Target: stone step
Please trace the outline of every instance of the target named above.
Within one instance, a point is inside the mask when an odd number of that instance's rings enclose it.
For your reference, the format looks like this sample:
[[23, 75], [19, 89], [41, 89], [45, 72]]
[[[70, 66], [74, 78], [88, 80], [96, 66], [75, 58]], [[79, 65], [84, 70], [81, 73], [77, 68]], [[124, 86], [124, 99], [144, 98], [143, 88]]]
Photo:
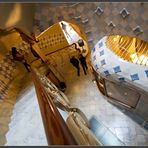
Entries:
[[9, 130], [6, 135], [7, 143], [5, 144], [9, 146], [12, 145], [47, 145], [46, 138], [43, 125], [42, 120], [40, 113], [39, 107], [34, 87], [32, 87], [29, 89], [30, 90], [25, 92], [25, 95], [21, 95], [21, 97], [16, 103], [14, 107], [13, 114], [11, 118], [11, 121], [9, 125]]
[[[34, 101], [29, 99], [30, 98], [34, 96], [36, 96], [35, 91], [34, 87], [33, 89], [33, 84], [28, 91], [26, 91], [24, 97], [23, 94], [21, 100], [20, 100], [16, 103], [13, 111], [13, 115], [11, 117], [11, 123], [9, 125], [10, 130], [12, 126], [13, 127], [15, 126], [18, 121], [19, 123], [20, 117], [20, 116], [23, 117], [25, 116], [29, 109], [30, 110], [34, 108], [34, 104], [30, 102]], [[31, 90], [33, 91], [30, 91]]]
[[8, 132], [9, 128], [7, 125], [4, 125], [0, 124], [0, 133], [1, 137], [3, 135], [5, 138], [5, 134]]
[[0, 134], [0, 145], [4, 145], [6, 142], [6, 137], [5, 136]]
[[13, 112], [13, 107], [14, 105], [10, 103], [5, 101], [4, 99], [0, 104], [0, 145], [4, 145], [6, 142], [6, 138], [5, 136], [6, 134], [9, 130], [9, 124], [11, 120], [12, 110]]
[[103, 145], [104, 146], [124, 146], [125, 144], [113, 133], [106, 127], [104, 126], [102, 122], [98, 120], [94, 117], [92, 117], [90, 121], [90, 127], [92, 131], [96, 136], [98, 139]]
[[13, 105], [4, 101], [1, 105], [0, 103], [0, 117], [7, 117], [12, 115]]
[[0, 125], [7, 125], [11, 120], [12, 119], [8, 116], [9, 117], [0, 117]]
[[5, 136], [8, 131], [9, 131], [9, 125], [8, 127], [9, 120], [5, 120], [9, 118], [4, 119], [6, 118], [0, 118], [0, 145], [4, 145], [6, 142], [6, 137]]
[[10, 124], [11, 120], [13, 120], [15, 116], [14, 114], [13, 116], [14, 110], [13, 112], [14, 106], [17, 100], [19, 95], [17, 94], [21, 91], [19, 90], [25, 89], [22, 87], [22, 83], [20, 82], [25, 82], [25, 84], [23, 85], [25, 88], [27, 84], [28, 86], [28, 81], [30, 81], [30, 78], [27, 72], [25, 78], [24, 75], [20, 75], [19, 77], [15, 77], [15, 78], [11, 84], [10, 85], [8, 92], [6, 96], [3, 100], [0, 100], [0, 145], [4, 145], [6, 142], [6, 134], [9, 133], [10, 127], [11, 127]]

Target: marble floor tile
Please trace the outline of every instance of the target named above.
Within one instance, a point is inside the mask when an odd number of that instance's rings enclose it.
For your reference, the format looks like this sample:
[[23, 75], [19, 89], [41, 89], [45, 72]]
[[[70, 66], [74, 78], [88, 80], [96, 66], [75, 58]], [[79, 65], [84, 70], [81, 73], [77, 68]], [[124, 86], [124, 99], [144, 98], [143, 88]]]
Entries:
[[[68, 85], [68, 88], [65, 93], [70, 99], [71, 104], [78, 107], [79, 108], [84, 112], [88, 119], [91, 119], [94, 115], [98, 121], [100, 121], [113, 133], [126, 145], [134, 145], [132, 146], [141, 145], [146, 145], [147, 143], [145, 139], [147, 139], [148, 135], [147, 134], [148, 132], [130, 118], [115, 106], [106, 100], [105, 97], [99, 91], [96, 84], [92, 81], [94, 79], [90, 71], [87, 76], [83, 75], [83, 74], [79, 77], [77, 77], [74, 72], [72, 73], [71, 71], [71, 76], [67, 75], [65, 75], [66, 81]], [[82, 90], [80, 91], [75, 91], [77, 90]], [[141, 135], [139, 136], [137, 138], [137, 135]]]
[[[116, 107], [105, 99], [106, 98], [99, 91], [96, 84], [92, 81], [94, 78], [90, 71], [86, 76], [82, 73], [80, 77], [77, 76], [75, 71], [72, 66], [64, 72], [64, 75], [67, 86], [65, 93], [70, 101], [72, 106], [77, 107], [82, 110], [90, 121], [95, 115], [96, 120], [103, 125], [102, 129], [102, 138], [104, 135], [104, 145], [120, 145], [117, 140], [113, 140], [108, 137], [115, 137], [124, 144], [128, 146], [144, 145], [148, 145], [148, 132], [135, 122], [129, 117]], [[12, 119], [13, 119], [10, 124], [10, 130], [7, 136], [7, 145], [47, 145], [45, 133], [43, 127], [41, 118], [37, 101], [35, 96], [35, 92], [34, 87], [30, 87], [29, 91], [25, 91], [25, 95], [21, 94], [18, 102], [15, 106]], [[103, 131], [107, 131], [104, 134]], [[98, 137], [99, 135], [100, 133], [98, 133]]]

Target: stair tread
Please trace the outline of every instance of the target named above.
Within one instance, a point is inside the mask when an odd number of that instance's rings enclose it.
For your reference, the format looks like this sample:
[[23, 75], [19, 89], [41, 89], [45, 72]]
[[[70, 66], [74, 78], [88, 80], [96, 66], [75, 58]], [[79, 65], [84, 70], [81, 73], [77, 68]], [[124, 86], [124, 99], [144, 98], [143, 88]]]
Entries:
[[0, 134], [0, 145], [4, 145], [6, 142], [6, 137], [4, 137], [4, 136]]
[[8, 126], [0, 124], [0, 135], [5, 137], [5, 134], [8, 132], [9, 128]]
[[0, 124], [5, 124], [5, 125], [10, 122], [11, 118], [8, 116], [6, 117], [0, 117]]

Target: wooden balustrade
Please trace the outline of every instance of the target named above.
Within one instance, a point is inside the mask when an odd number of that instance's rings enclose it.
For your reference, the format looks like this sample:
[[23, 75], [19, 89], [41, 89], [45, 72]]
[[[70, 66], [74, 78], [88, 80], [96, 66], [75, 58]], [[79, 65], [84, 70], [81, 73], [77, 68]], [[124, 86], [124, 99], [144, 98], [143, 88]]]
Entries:
[[37, 96], [39, 104], [42, 117], [44, 126], [47, 139], [49, 145], [77, 145], [77, 144], [74, 138], [71, 133], [62, 117], [57, 109], [48, 93], [47, 94], [46, 90], [41, 82], [40, 78], [39, 77], [36, 73], [35, 70], [32, 69], [31, 72], [32, 72], [32, 76], [35, 86]]
[[34, 44], [36, 42], [37, 42], [33, 37], [28, 35], [19, 28], [15, 27], [11, 27], [4, 29], [0, 29], [0, 34], [3, 35], [11, 34], [13, 32], [18, 32], [19, 33], [21, 38], [23, 38], [21, 39], [27, 43], [32, 44]]

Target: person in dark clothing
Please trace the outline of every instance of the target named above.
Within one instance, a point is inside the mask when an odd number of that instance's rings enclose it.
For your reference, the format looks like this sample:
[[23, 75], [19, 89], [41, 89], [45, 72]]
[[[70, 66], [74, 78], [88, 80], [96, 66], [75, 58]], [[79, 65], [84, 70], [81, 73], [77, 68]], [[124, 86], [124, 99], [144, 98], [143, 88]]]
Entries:
[[17, 51], [16, 48], [17, 47], [12, 47], [11, 51], [12, 49], [12, 55], [14, 60], [18, 61], [23, 63], [28, 72], [30, 72], [30, 68], [29, 70], [30, 66], [26, 61], [24, 58], [24, 56]]
[[73, 55], [71, 59], [70, 58], [70, 62], [77, 70], [77, 75], [80, 76], [80, 69], [79, 64], [79, 60], [77, 60]]
[[42, 59], [38, 54], [33, 48], [31, 44], [30, 43], [30, 47], [31, 51], [34, 56], [35, 57], [41, 59], [41, 62], [44, 63], [44, 61]]
[[81, 53], [79, 59], [82, 67], [85, 75], [87, 75], [86, 70], [88, 69], [86, 61], [86, 59]]

